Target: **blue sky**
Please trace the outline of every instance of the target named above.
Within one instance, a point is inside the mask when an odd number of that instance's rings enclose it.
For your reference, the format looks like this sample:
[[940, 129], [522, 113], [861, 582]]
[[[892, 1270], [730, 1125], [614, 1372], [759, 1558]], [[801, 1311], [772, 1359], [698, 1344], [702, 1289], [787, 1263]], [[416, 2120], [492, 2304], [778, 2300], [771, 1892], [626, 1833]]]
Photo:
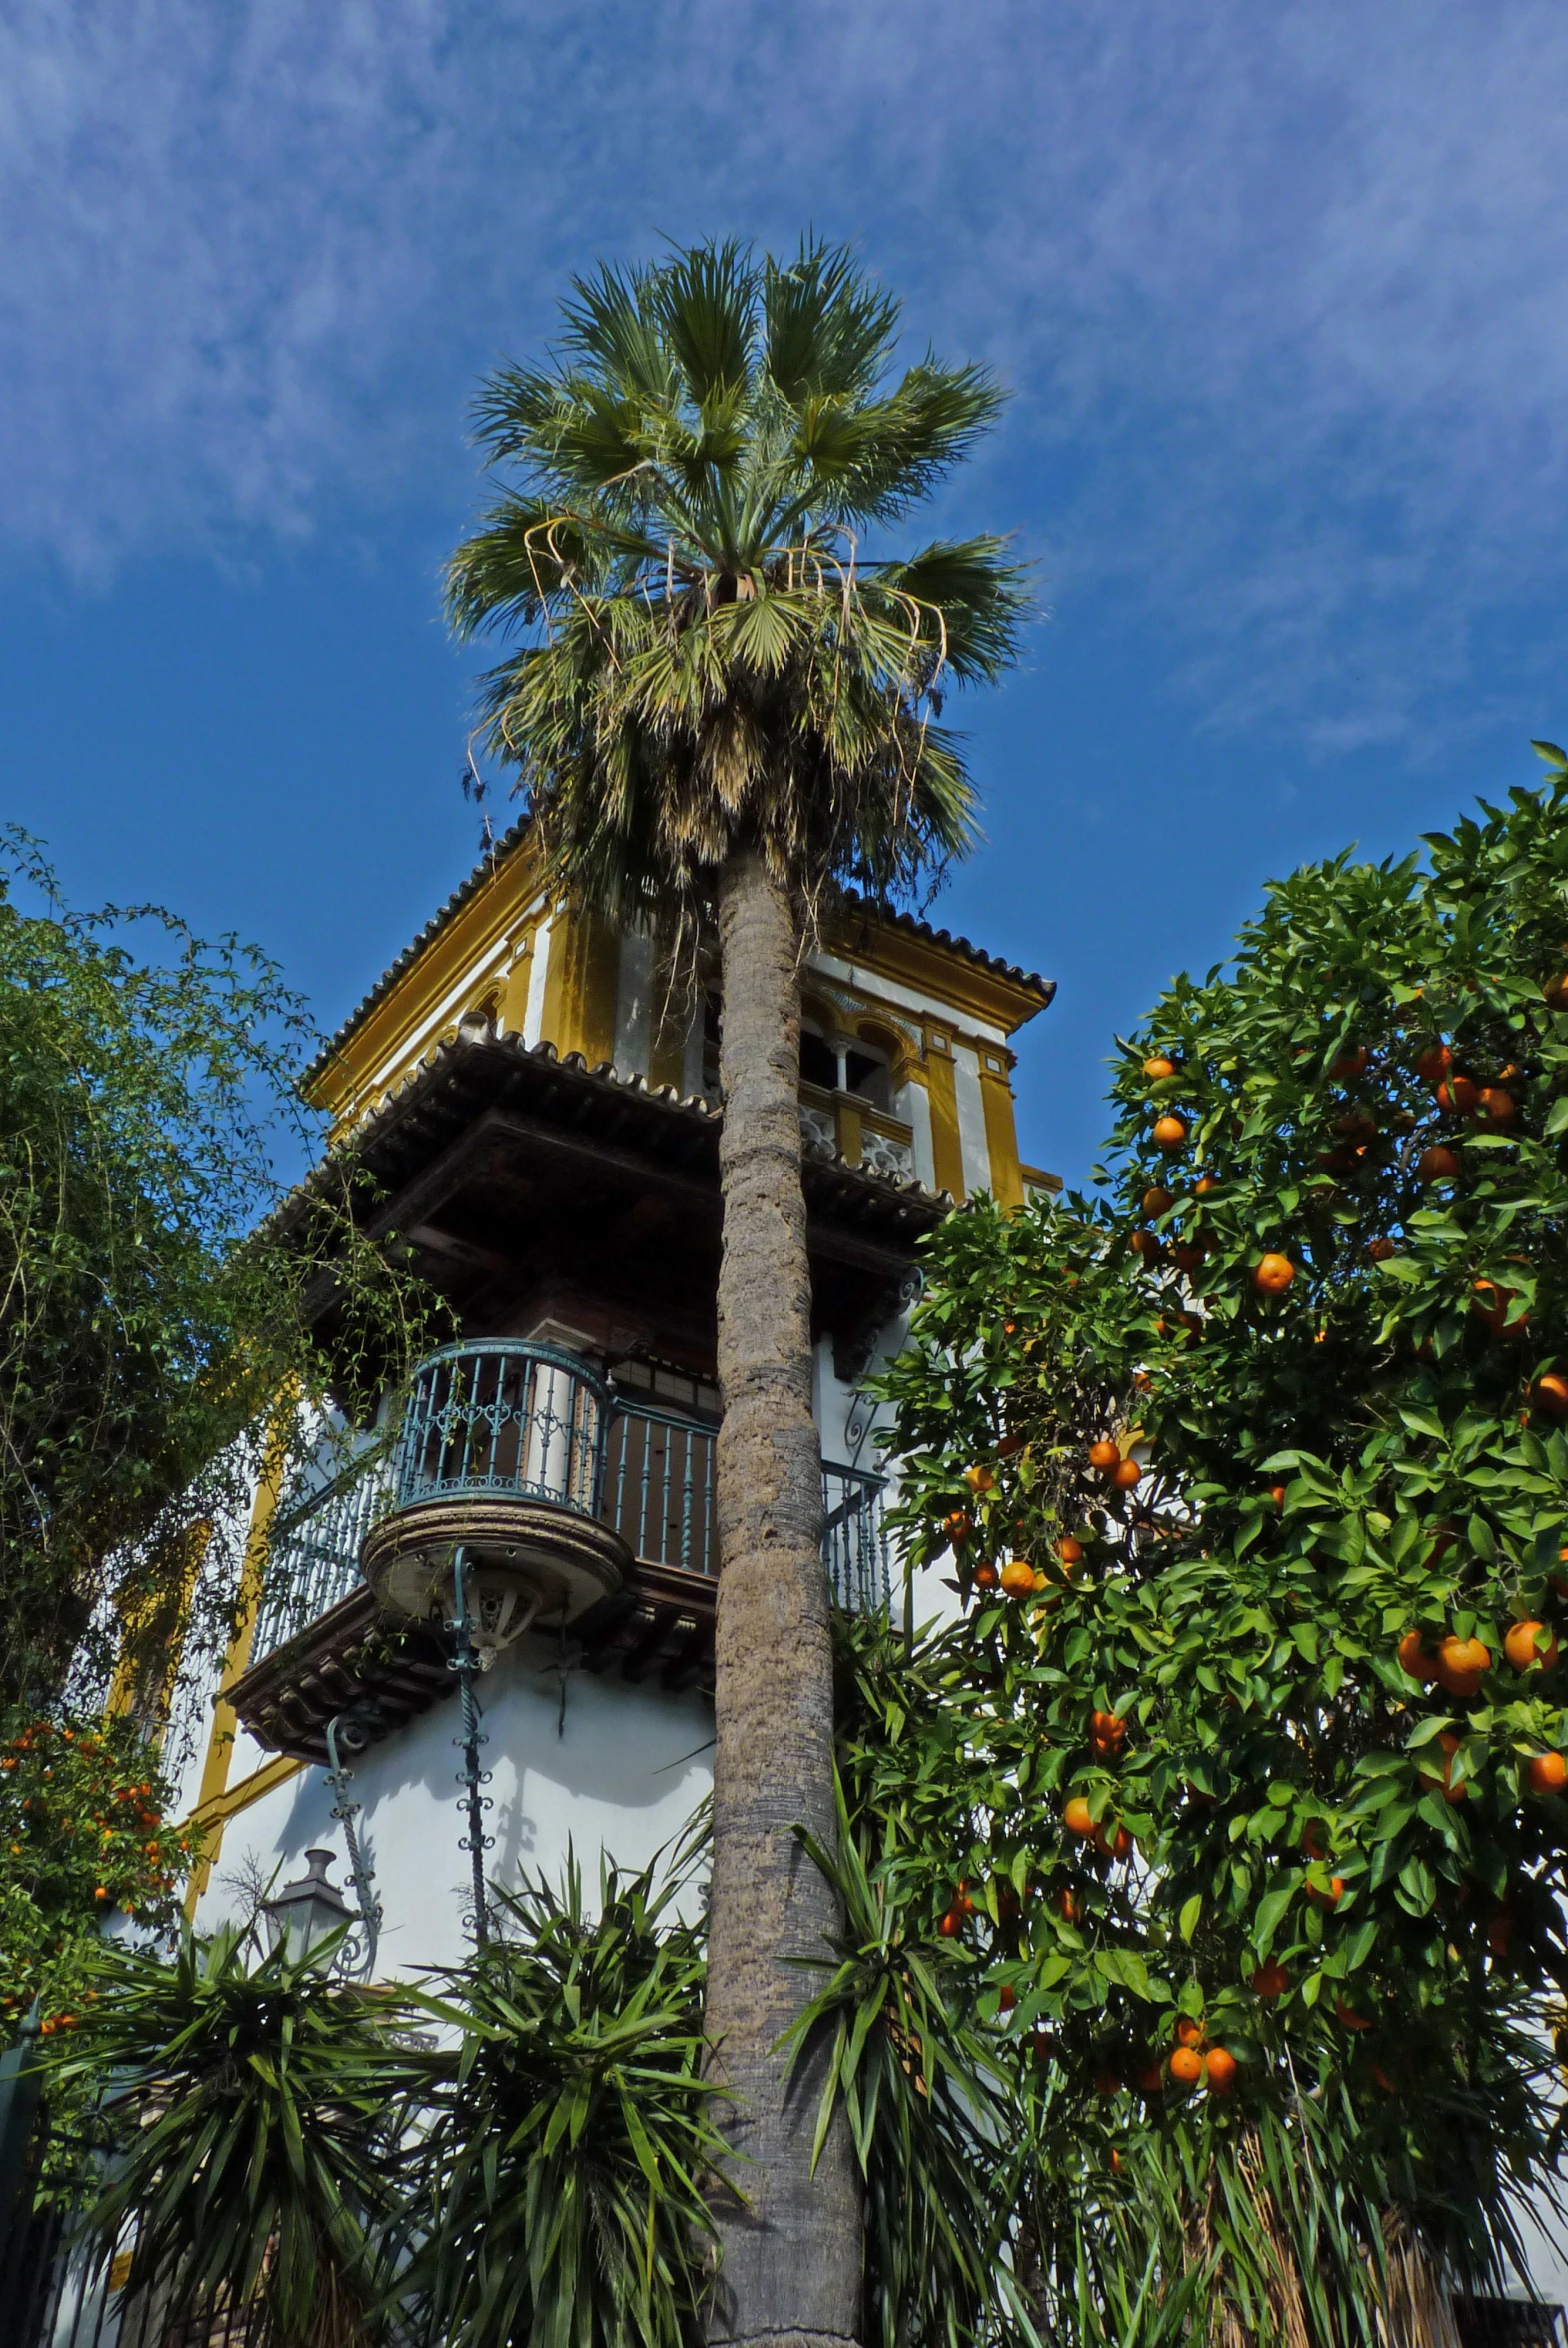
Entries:
[[1568, 731], [1564, 636], [1568, 583], [1568, 214], [1563, 157], [1568, 11], [1531, 0], [1104, 1], [695, 0], [665, 10], [584, 0], [0, 1], [0, 812], [43, 835], [74, 898], [158, 896], [210, 931], [235, 928], [271, 949], [331, 1027], [471, 862], [475, 820], [458, 795], [470, 662], [443, 640], [436, 571], [477, 496], [464, 401], [493, 359], [538, 348], [573, 269], [715, 231], [790, 246], [804, 225], [849, 240], [905, 300], [911, 346], [991, 360], [1016, 393], [1006, 425], [944, 503], [939, 521], [1011, 529], [1038, 569], [1043, 616], [1013, 682], [969, 716], [989, 842], [935, 914], [1060, 981], [1059, 1002], [1026, 1039], [1020, 1082], [1025, 1153], [1078, 1178], [1102, 1131], [1103, 1054], [1177, 968], [1215, 961], [1266, 877], [1355, 840], [1380, 856], [1535, 770], [1526, 738]]

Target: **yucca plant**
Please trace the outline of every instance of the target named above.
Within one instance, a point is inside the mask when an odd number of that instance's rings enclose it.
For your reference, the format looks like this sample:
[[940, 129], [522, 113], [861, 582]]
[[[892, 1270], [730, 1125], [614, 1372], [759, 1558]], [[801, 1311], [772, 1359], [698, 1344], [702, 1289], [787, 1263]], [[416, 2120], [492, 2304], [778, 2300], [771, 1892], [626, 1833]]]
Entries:
[[783, 2047], [807, 1992], [789, 1957], [818, 1952], [835, 1924], [829, 1878], [797, 1863], [790, 1826], [833, 1841], [831, 1674], [798, 1111], [800, 968], [817, 906], [844, 883], [882, 902], [970, 844], [972, 795], [959, 743], [941, 721], [952, 688], [996, 677], [1012, 656], [1021, 605], [1021, 576], [992, 536], [899, 548], [894, 533], [997, 416], [1000, 394], [985, 370], [926, 359], [894, 369], [898, 308], [844, 253], [811, 242], [782, 262], [725, 242], [577, 282], [551, 359], [494, 373], [478, 400], [479, 439], [504, 488], [448, 569], [448, 607], [458, 632], [517, 638], [482, 688], [488, 748], [518, 774], [552, 891], [619, 924], [652, 924], [690, 947], [711, 930], [720, 962], [723, 1249], [718, 1295], [718, 1373], [725, 1407], [716, 1467], [719, 1542], [712, 1944], [707, 2016], [737, 2160], [718, 2216], [725, 2243], [719, 2334], [855, 2333], [860, 2260], [854, 2163], [840, 2131], [813, 2167], [806, 2103], [785, 2093]]
[[109, 1943], [97, 1953], [93, 1990], [69, 2046], [50, 2063], [58, 2087], [101, 2089], [97, 2116], [111, 2153], [79, 2228], [107, 2256], [118, 2247], [131, 2252], [123, 2289], [130, 2301], [148, 2293], [168, 2324], [193, 2321], [217, 2308], [253, 2310], [253, 2335], [274, 2348], [340, 2348], [367, 2338], [386, 2288], [388, 2251], [403, 2205], [404, 2140], [411, 2109], [428, 2087], [435, 2056], [408, 2042], [408, 2008], [394, 1996], [342, 1986], [329, 1973], [335, 1942], [300, 1958], [281, 1945], [264, 1955], [243, 1932], [223, 1930], [204, 1942], [187, 1931], [172, 1955]]
[[703, 1929], [681, 1912], [697, 1896], [689, 1866], [625, 1876], [606, 1864], [592, 1904], [571, 1858], [559, 1893], [542, 1878], [496, 1900], [500, 1934], [423, 2002], [436, 2020], [461, 2034], [453, 2071], [424, 2142], [411, 2259], [398, 2290], [425, 2338], [446, 2348], [688, 2348], [698, 2338], [710, 2224], [704, 2185], [723, 2149], [702, 2075]]

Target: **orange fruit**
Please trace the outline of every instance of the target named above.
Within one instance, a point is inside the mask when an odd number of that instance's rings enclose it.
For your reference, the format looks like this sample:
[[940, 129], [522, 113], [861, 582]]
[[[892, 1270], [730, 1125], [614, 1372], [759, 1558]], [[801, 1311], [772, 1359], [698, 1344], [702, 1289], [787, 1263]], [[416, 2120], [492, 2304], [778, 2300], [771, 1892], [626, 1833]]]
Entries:
[[1436, 1679], [1450, 1694], [1461, 1697], [1472, 1696], [1478, 1691], [1483, 1674], [1491, 1667], [1492, 1657], [1485, 1645], [1477, 1638], [1462, 1640], [1451, 1634], [1442, 1640], [1438, 1649]]
[[1448, 1113], [1473, 1114], [1477, 1107], [1479, 1096], [1478, 1089], [1473, 1080], [1466, 1075], [1453, 1075], [1436, 1089], [1436, 1100], [1440, 1108]]
[[1534, 1405], [1554, 1416], [1568, 1415], [1568, 1378], [1557, 1372], [1548, 1372], [1536, 1380], [1533, 1392]]
[[1172, 1114], [1168, 1114], [1157, 1120], [1152, 1130], [1152, 1138], [1156, 1146], [1167, 1153], [1172, 1153], [1180, 1149], [1186, 1141], [1187, 1129], [1184, 1120]]
[[1057, 1544], [1056, 1553], [1060, 1564], [1065, 1568], [1073, 1566], [1081, 1562], [1084, 1552], [1081, 1544], [1073, 1535], [1062, 1535]]
[[1275, 1960], [1269, 1960], [1255, 1971], [1251, 1978], [1251, 1985], [1255, 1993], [1264, 2000], [1272, 2001], [1285, 1993], [1289, 1986], [1290, 1977], [1287, 1969]]
[[1253, 1272], [1253, 1283], [1262, 1294], [1281, 1294], [1294, 1280], [1296, 1267], [1288, 1257], [1277, 1253], [1266, 1253]]
[[1197, 2085], [1203, 2075], [1204, 2067], [1203, 2058], [1193, 2046], [1178, 2045], [1169, 2057], [1168, 2068], [1171, 2078], [1181, 2085], [1189, 2087]]
[[1205, 1198], [1213, 1194], [1220, 1186], [1218, 1178], [1210, 1175], [1206, 1175], [1198, 1179], [1194, 1186], [1194, 1195], [1200, 1198]]
[[1501, 1086], [1483, 1086], [1479, 1092], [1478, 1107], [1485, 1120], [1494, 1127], [1506, 1127], [1515, 1122], [1518, 1112], [1513, 1096]]
[[1144, 1191], [1141, 1201], [1141, 1209], [1145, 1219], [1154, 1220], [1168, 1211], [1174, 1202], [1172, 1194], [1164, 1187], [1155, 1185]]
[[1154, 1083], [1163, 1081], [1175, 1075], [1176, 1071], [1175, 1064], [1165, 1055], [1154, 1055], [1144, 1061], [1143, 1070], [1145, 1078]]
[[1561, 1792], [1568, 1783], [1568, 1761], [1561, 1752], [1551, 1751], [1532, 1757], [1528, 1765], [1528, 1774], [1531, 1791], [1544, 1794]]
[[1037, 2061], [1048, 2061], [1054, 2059], [1060, 2052], [1060, 2041], [1052, 2031], [1040, 2029], [1034, 2032], [1031, 2042], [1032, 2053]]
[[964, 1480], [975, 1495], [984, 1495], [994, 1490], [996, 1480], [993, 1472], [988, 1466], [981, 1464], [971, 1466], [964, 1471]]
[[1367, 1047], [1361, 1046], [1339, 1055], [1331, 1065], [1331, 1074], [1337, 1081], [1346, 1082], [1365, 1073], [1370, 1063], [1370, 1053]]
[[1145, 2067], [1139, 2072], [1137, 2082], [1140, 2092], [1146, 2095], [1153, 2095], [1162, 2092], [1166, 2083], [1165, 2073], [1162, 2065], [1155, 2064]]
[[1071, 1891], [1063, 1889], [1051, 1903], [1058, 1915], [1065, 1921], [1071, 1923], [1077, 1919], [1078, 1905]]
[[1323, 1823], [1320, 1819], [1309, 1819], [1303, 1827], [1300, 1838], [1300, 1846], [1304, 1854], [1313, 1861], [1322, 1862], [1327, 1859], [1328, 1852]]
[[1233, 2087], [1238, 2067], [1235, 2058], [1222, 2046], [1215, 2046], [1208, 2051], [1204, 2066], [1204, 2082], [1209, 2092], [1219, 2095], [1227, 2095]]
[[1442, 1181], [1457, 1179], [1461, 1171], [1459, 1159], [1453, 1151], [1442, 1145], [1433, 1145], [1423, 1151], [1417, 1163], [1416, 1174], [1419, 1181], [1427, 1185]]
[[1505, 1635], [1504, 1650], [1510, 1663], [1520, 1672], [1538, 1668], [1548, 1670], [1554, 1668], [1558, 1659], [1558, 1644], [1554, 1634], [1547, 1632], [1544, 1645], [1537, 1649], [1537, 1634], [1545, 1629], [1544, 1625], [1533, 1619], [1515, 1623]]
[[1541, 992], [1549, 1007], [1556, 1011], [1568, 1009], [1568, 973], [1551, 979], [1544, 983]]
[[1439, 1043], [1422, 1052], [1415, 1064], [1416, 1074], [1425, 1082], [1435, 1085], [1445, 1077], [1452, 1065], [1453, 1055], [1447, 1044]]
[[1083, 1797], [1072, 1797], [1066, 1804], [1063, 1811], [1063, 1823], [1069, 1832], [1084, 1837], [1093, 1837], [1097, 1830], [1091, 1814], [1088, 1801]]
[[961, 1931], [963, 1920], [961, 1913], [955, 1909], [949, 1909], [939, 1920], [937, 1929], [940, 1936], [948, 1938], [956, 1937]]
[[1177, 2020], [1175, 2027], [1175, 2037], [1178, 2045], [1188, 2047], [1201, 2045], [1204, 2034], [1201, 2022], [1189, 2017], [1182, 2017]]
[[1317, 1906], [1327, 1909], [1335, 1908], [1343, 1897], [1345, 1886], [1342, 1878], [1335, 1876], [1330, 1878], [1327, 1885], [1307, 1884], [1307, 1897]]
[[1397, 1252], [1395, 1243], [1391, 1237], [1381, 1236], [1370, 1241], [1367, 1252], [1373, 1261], [1380, 1262], [1387, 1261], [1393, 1258]]
[[1171, 1251], [1171, 1259], [1178, 1271], [1184, 1276], [1190, 1278], [1198, 1272], [1203, 1264], [1205, 1249], [1200, 1243], [1192, 1242], [1175, 1245]]
[[1269, 1497], [1278, 1512], [1283, 1513], [1287, 1496], [1287, 1486], [1283, 1484], [1278, 1484], [1270, 1487]]
[[957, 1547], [967, 1541], [972, 1530], [971, 1520], [963, 1510], [951, 1512], [944, 1520], [942, 1528], [950, 1545]]
[[977, 1589], [988, 1591], [995, 1589], [998, 1585], [998, 1575], [996, 1567], [987, 1561], [981, 1563], [974, 1571], [974, 1585]]
[[1000, 1576], [1000, 1587], [1005, 1595], [1015, 1600], [1034, 1593], [1034, 1567], [1015, 1557], [1002, 1568]]
[[1348, 2004], [1342, 1997], [1336, 1997], [1334, 2011], [1343, 2026], [1352, 2031], [1368, 2030], [1372, 2025], [1370, 2020]]
[[1121, 1456], [1118, 1445], [1108, 1438], [1101, 1438], [1089, 1447], [1088, 1460], [1091, 1467], [1102, 1473], [1110, 1473], [1118, 1464]]
[[1420, 1633], [1417, 1629], [1411, 1629], [1400, 1639], [1397, 1650], [1397, 1658], [1402, 1668], [1412, 1677], [1425, 1684], [1431, 1684], [1436, 1676], [1436, 1664], [1426, 1649]]
[[998, 2012], [1005, 2015], [1015, 2009], [1017, 2001], [1015, 1990], [1009, 1985], [1003, 1983], [998, 1992]]
[[1433, 1767], [1429, 1757], [1417, 1758], [1418, 1774], [1424, 1784], [1433, 1790], [1440, 1790], [1447, 1801], [1455, 1805], [1468, 1797], [1468, 1783], [1454, 1784], [1451, 1780], [1452, 1756], [1459, 1750], [1459, 1739], [1450, 1732], [1444, 1731], [1437, 1741], [1443, 1757], [1440, 1770]]
[[1136, 1228], [1130, 1234], [1128, 1240], [1129, 1251], [1150, 1267], [1157, 1266], [1162, 1259], [1164, 1250], [1161, 1242], [1155, 1234], [1142, 1228]]
[[1117, 1489], [1134, 1490], [1142, 1479], [1144, 1471], [1135, 1459], [1125, 1458], [1118, 1461], [1111, 1478], [1113, 1484]]

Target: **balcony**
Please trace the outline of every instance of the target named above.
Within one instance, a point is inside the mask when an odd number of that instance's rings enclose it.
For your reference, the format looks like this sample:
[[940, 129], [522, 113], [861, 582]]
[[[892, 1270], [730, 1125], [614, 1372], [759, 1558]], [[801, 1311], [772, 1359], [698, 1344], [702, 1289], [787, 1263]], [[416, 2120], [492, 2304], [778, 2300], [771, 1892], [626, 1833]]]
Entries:
[[[371, 1735], [385, 1734], [451, 1688], [447, 1635], [436, 1615], [454, 1546], [461, 1544], [492, 1584], [514, 1582], [531, 1626], [568, 1635], [583, 1667], [681, 1687], [710, 1675], [717, 1552], [714, 1463], [716, 1425], [622, 1396], [581, 1358], [550, 1346], [501, 1341], [449, 1346], [420, 1365], [391, 1435], [369, 1447], [328, 1485], [301, 1498], [277, 1518], [246, 1669], [228, 1693], [238, 1715], [261, 1741], [320, 1760], [326, 1720], [348, 1710]], [[823, 1463], [824, 1555], [836, 1603], [861, 1610], [889, 1602], [890, 1573], [879, 1478], [851, 1466]]]
[[847, 1164], [909, 1182], [916, 1174], [912, 1126], [851, 1093], [802, 1082], [799, 1091], [802, 1142], [830, 1157], [841, 1157]]

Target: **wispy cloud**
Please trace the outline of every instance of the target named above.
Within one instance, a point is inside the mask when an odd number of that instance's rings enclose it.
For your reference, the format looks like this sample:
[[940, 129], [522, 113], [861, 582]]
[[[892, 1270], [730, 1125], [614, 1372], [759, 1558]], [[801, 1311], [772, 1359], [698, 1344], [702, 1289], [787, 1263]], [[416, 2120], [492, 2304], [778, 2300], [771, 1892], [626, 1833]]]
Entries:
[[[1568, 215], [1559, 145], [1568, 83], [1568, 15], [1532, 0], [1170, 5], [1164, 0], [974, 0], [961, 12], [928, 0], [691, 0], [682, 10], [497, 0], [240, 0], [220, 11], [203, 0], [0, 0], [0, 524], [16, 555], [45, 555], [88, 577], [143, 549], [311, 530], [328, 510], [370, 519], [465, 490], [459, 403], [478, 366], [543, 334], [564, 272], [593, 254], [719, 226], [789, 238], [805, 221], [851, 236], [908, 296], [912, 323], [950, 348], [989, 352], [1020, 387], [1021, 402], [981, 490], [993, 509], [1022, 507], [1061, 599], [1113, 590], [1152, 610], [1219, 725], [1308, 705], [1324, 748], [1409, 734], [1471, 674], [1476, 635], [1560, 594], [1568, 429]], [[1517, 658], [1541, 666], [1559, 650], [1538, 609]]]

